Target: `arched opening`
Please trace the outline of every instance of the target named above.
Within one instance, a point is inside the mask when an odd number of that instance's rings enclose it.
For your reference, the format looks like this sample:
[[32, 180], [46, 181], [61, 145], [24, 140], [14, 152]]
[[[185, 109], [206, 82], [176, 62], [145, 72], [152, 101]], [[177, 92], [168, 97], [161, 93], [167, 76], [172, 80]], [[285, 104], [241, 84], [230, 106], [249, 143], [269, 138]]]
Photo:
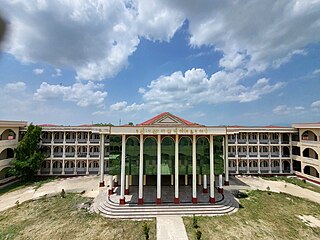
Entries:
[[88, 139], [88, 133], [86, 132], [78, 132], [77, 141], [79, 143], [87, 143]]
[[16, 133], [11, 129], [7, 129], [1, 133], [0, 136], [0, 140], [12, 140], [16, 139]]
[[269, 161], [265, 159], [264, 160], [260, 160], [260, 169], [261, 173], [268, 173], [269, 171]]
[[167, 137], [162, 138], [161, 147], [161, 173], [162, 177], [161, 184], [164, 185], [170, 185], [174, 183], [172, 182], [171, 181], [171, 175], [174, 175], [175, 152], [175, 143], [172, 137]]
[[89, 173], [92, 173], [97, 174], [99, 170], [99, 162], [97, 161], [90, 161], [89, 164]]
[[100, 147], [98, 146], [94, 146], [90, 147], [90, 152], [89, 153], [90, 157], [94, 158], [99, 157], [100, 149]]
[[278, 160], [272, 160], [271, 163], [271, 171], [274, 173], [278, 173], [280, 170], [280, 161]]
[[[11, 172], [10, 174], [10, 170], [11, 168], [9, 167], [7, 167], [3, 169], [0, 171], [0, 180], [2, 180], [12, 176]], [[3, 180], [6, 181], [8, 180]]]
[[251, 173], [254, 172], [258, 172], [258, 160], [250, 160], [249, 165], [249, 170]]
[[[155, 137], [146, 137], [144, 141], [143, 151], [144, 159], [144, 165], [143, 163], [144, 171], [144, 175], [148, 175], [146, 177], [146, 183], [149, 185], [156, 185], [156, 177], [155, 177], [157, 173], [157, 141]], [[157, 196], [153, 197], [156, 198], [156, 197]]]
[[283, 162], [283, 172], [286, 173], [290, 173], [291, 172], [290, 165], [291, 165], [289, 161], [285, 160]]
[[239, 162], [239, 173], [246, 173], [247, 171], [247, 160], [240, 159]]
[[50, 161], [46, 161], [46, 160], [42, 162], [41, 166], [41, 170], [40, 170], [42, 174], [49, 174], [50, 172]]
[[45, 132], [47, 131], [43, 132], [42, 133], [41, 135], [42, 143], [51, 143], [52, 135], [52, 133], [50, 132]]
[[303, 157], [306, 157], [314, 159], [318, 159], [318, 154], [311, 148], [307, 148], [303, 150]]
[[85, 174], [87, 169], [87, 161], [79, 160], [81, 161], [77, 161], [77, 174]]
[[197, 165], [197, 174], [205, 175], [209, 175], [210, 173], [210, 146], [208, 138], [204, 137], [201, 137], [197, 139], [196, 148], [196, 152], [197, 162], [196, 167]]
[[55, 147], [54, 148], [54, 152], [53, 153], [54, 157], [62, 157], [63, 155], [63, 150], [62, 146], [57, 146]]
[[107, 172], [111, 175], [120, 175], [121, 167], [121, 151], [122, 139], [120, 135], [112, 135], [110, 136], [109, 153], [109, 172]]
[[301, 162], [296, 160], [293, 160], [293, 170], [295, 171], [302, 172], [301, 166]]
[[181, 137], [179, 141], [179, 174], [182, 175], [192, 175], [192, 141], [190, 137]]
[[76, 133], [74, 132], [66, 132], [66, 142], [69, 143], [74, 143], [76, 138]]
[[87, 146], [79, 146], [78, 149], [77, 153], [77, 157], [82, 158], [88, 157], [87, 156]]
[[65, 173], [68, 174], [72, 174], [74, 173], [74, 169], [75, 165], [74, 166], [74, 161], [65, 161]]
[[0, 160], [13, 158], [14, 156], [14, 150], [10, 148], [7, 148], [3, 150], [0, 154]]
[[51, 148], [47, 146], [42, 146], [41, 149], [42, 154], [46, 157], [44, 158], [46, 158], [50, 157], [51, 153]]
[[126, 175], [139, 175], [139, 169], [140, 149], [140, 143], [138, 138], [133, 136], [127, 138], [126, 143], [126, 150], [125, 148], [126, 153], [125, 166], [126, 166], [125, 171]]
[[290, 157], [290, 150], [288, 146], [284, 146], [282, 149], [282, 157]]
[[62, 172], [62, 168], [63, 162], [61, 161], [54, 161], [53, 164], [53, 174], [61, 174]]
[[281, 143], [284, 144], [289, 144], [289, 141], [290, 137], [289, 139], [289, 134], [285, 133], [282, 134]]
[[54, 143], [63, 143], [64, 135], [64, 133], [62, 132], [57, 132], [55, 133], [54, 134]]
[[65, 156], [68, 157], [74, 157], [75, 155], [75, 147], [71, 146], [67, 146], [65, 150]]
[[319, 173], [316, 168], [315, 168], [311, 166], [305, 166], [304, 169], [304, 174], [306, 174], [314, 177], [319, 178]]
[[317, 136], [313, 131], [309, 130], [308, 130], [304, 132], [303, 132], [302, 136], [302, 140], [313, 141], [317, 141]]

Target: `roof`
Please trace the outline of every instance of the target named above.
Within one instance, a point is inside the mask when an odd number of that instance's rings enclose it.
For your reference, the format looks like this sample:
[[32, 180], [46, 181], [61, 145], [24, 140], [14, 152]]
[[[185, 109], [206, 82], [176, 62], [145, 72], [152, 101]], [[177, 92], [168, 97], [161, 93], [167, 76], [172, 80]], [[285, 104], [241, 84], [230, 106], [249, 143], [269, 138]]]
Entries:
[[176, 126], [176, 125], [195, 126], [203, 126], [196, 123], [193, 123], [184, 119], [174, 115], [168, 112], [164, 112], [142, 123], [136, 125], [138, 126], [142, 126], [157, 125], [157, 126], [162, 125], [172, 125]]

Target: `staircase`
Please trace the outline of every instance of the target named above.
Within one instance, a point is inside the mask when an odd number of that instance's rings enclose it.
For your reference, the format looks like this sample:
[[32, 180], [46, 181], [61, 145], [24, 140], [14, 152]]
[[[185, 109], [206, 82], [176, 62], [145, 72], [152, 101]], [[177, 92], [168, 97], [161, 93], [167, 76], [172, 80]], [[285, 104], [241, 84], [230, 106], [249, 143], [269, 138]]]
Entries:
[[214, 216], [231, 214], [237, 211], [239, 207], [239, 205], [232, 194], [227, 191], [225, 191], [222, 199], [214, 204], [206, 204], [202, 203], [196, 204], [189, 203], [173, 204], [160, 204], [162, 205], [150, 204], [139, 205], [135, 204], [128, 204], [121, 206], [115, 203], [110, 201], [109, 196], [107, 196], [107, 192], [103, 191], [96, 198], [92, 207], [95, 212], [105, 217], [110, 218], [142, 219], [153, 218], [157, 216], [170, 215], [191, 216], [193, 215]]

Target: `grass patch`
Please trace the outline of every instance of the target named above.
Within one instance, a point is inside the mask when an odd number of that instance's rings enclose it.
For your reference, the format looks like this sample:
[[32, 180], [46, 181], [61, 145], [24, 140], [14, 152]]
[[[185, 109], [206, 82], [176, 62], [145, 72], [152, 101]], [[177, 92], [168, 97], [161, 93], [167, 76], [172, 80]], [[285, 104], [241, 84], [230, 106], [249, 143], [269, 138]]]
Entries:
[[[306, 200], [282, 193], [270, 193], [263, 191], [256, 190], [248, 193], [248, 197], [240, 199], [242, 207], [235, 213], [231, 215], [212, 217], [207, 217], [201, 216], [197, 217], [197, 222], [202, 233], [202, 239], [320, 239], [320, 228], [312, 228], [308, 226], [299, 219], [297, 215], [312, 215], [320, 219], [320, 205]], [[196, 232], [193, 226], [193, 217], [183, 217], [189, 239], [196, 239]]]
[[281, 176], [277, 177], [261, 177], [266, 180], [277, 181], [282, 181], [293, 184], [297, 185], [301, 187], [306, 188], [313, 191], [320, 193], [320, 187], [317, 186], [311, 183], [307, 182], [295, 177], [288, 177]]
[[89, 239], [145, 239], [144, 226], [146, 223], [150, 229], [149, 234], [151, 239], [155, 239], [156, 225], [155, 220], [149, 221], [138, 221], [126, 220], [108, 219], [94, 213], [89, 213], [85, 210], [77, 207], [83, 203], [87, 204], [93, 201], [89, 198], [85, 198], [78, 194], [73, 194], [69, 193], [64, 199], [59, 196], [44, 198], [38, 200], [26, 202], [19, 205], [19, 207], [14, 207], [0, 213], [0, 239]]
[[40, 179], [33, 181], [23, 181], [23, 180], [12, 183], [5, 187], [1, 188], [0, 189], [0, 196], [6, 193], [14, 191], [25, 188], [26, 187], [33, 186], [35, 190], [36, 190], [42, 186], [44, 184], [53, 181], [57, 179], [56, 177], [51, 177], [49, 178], [44, 179]]

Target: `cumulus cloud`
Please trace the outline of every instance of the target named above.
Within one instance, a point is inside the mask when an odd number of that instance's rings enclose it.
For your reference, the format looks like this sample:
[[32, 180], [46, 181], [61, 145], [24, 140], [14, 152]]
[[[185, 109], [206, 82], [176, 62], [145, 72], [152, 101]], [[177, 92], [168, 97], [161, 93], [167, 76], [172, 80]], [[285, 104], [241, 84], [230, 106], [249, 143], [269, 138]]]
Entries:
[[[166, 76], [161, 76], [155, 80], [151, 81], [147, 88], [140, 88], [138, 92], [142, 94], [143, 104], [134, 104], [130, 106], [136, 110], [143, 109], [148, 109], [153, 112], [169, 109], [179, 110], [192, 107], [193, 106], [200, 103], [207, 103], [212, 104], [226, 102], [250, 102], [258, 99], [263, 95], [276, 91], [284, 86], [284, 82], [279, 82], [275, 84], [270, 84], [269, 79], [263, 78], [259, 79], [251, 86], [244, 86], [241, 82], [243, 74], [242, 71], [229, 72], [219, 71], [213, 74], [209, 77], [203, 68], [196, 69], [194, 68], [183, 73], [178, 71]], [[112, 110], [123, 110], [129, 108], [126, 102], [119, 102], [117, 106]], [[120, 104], [122, 108], [118, 108]]]
[[107, 96], [107, 92], [98, 90], [104, 86], [101, 84], [95, 84], [90, 81], [86, 84], [78, 82], [70, 86], [57, 85], [53, 85], [46, 83], [48, 82], [43, 82], [34, 94], [34, 99], [41, 101], [50, 100], [54, 100], [52, 99], [67, 101], [72, 102], [76, 102], [77, 105], [81, 107], [85, 107], [93, 105], [99, 106], [103, 106], [105, 97]]
[[40, 68], [37, 68], [33, 70], [33, 73], [36, 75], [40, 75], [44, 73], [44, 69]]
[[320, 26], [320, 1], [289, 1], [221, 1], [203, 0], [200, 5], [197, 1], [159, 0], [154, 1], [142, 0], [116, 0], [106, 1], [98, 0], [86, 1], [82, 0], [66, 1], [18, 1], [3, 0], [0, 4], [2, 10], [10, 23], [10, 33], [4, 49], [20, 60], [30, 62], [46, 62], [58, 67], [74, 68], [77, 73], [78, 79], [99, 80], [113, 76], [127, 65], [128, 58], [137, 48], [139, 44], [139, 38], [143, 37], [153, 41], [169, 41], [184, 22], [188, 21], [189, 44], [196, 47], [206, 45], [222, 52], [223, 56], [219, 62], [220, 66], [226, 70], [244, 69], [249, 72], [262, 71], [269, 67], [278, 67], [287, 62], [295, 55], [302, 55], [307, 54], [303, 47], [320, 41], [320, 35], [316, 33]]
[[319, 111], [320, 113], [320, 100], [316, 101], [315, 101], [311, 104], [310, 108], [311, 106], [311, 110], [318, 112]]
[[122, 101], [111, 105], [110, 108], [111, 111], [115, 111], [132, 112], [137, 112], [143, 109], [145, 105], [143, 104], [138, 104], [134, 103], [130, 105], [128, 105], [126, 101]]
[[52, 77], [61, 77], [62, 76], [62, 72], [61, 69], [57, 68], [56, 67], [55, 72], [56, 73], [52, 74]]
[[5, 89], [12, 91], [24, 91], [26, 88], [26, 83], [20, 81], [18, 82], [8, 83], [5, 85]]
[[273, 110], [273, 114], [274, 113], [278, 115], [282, 115], [295, 114], [303, 113], [305, 109], [303, 106], [299, 106], [291, 107], [284, 104], [285, 105], [280, 105], [276, 106]]

